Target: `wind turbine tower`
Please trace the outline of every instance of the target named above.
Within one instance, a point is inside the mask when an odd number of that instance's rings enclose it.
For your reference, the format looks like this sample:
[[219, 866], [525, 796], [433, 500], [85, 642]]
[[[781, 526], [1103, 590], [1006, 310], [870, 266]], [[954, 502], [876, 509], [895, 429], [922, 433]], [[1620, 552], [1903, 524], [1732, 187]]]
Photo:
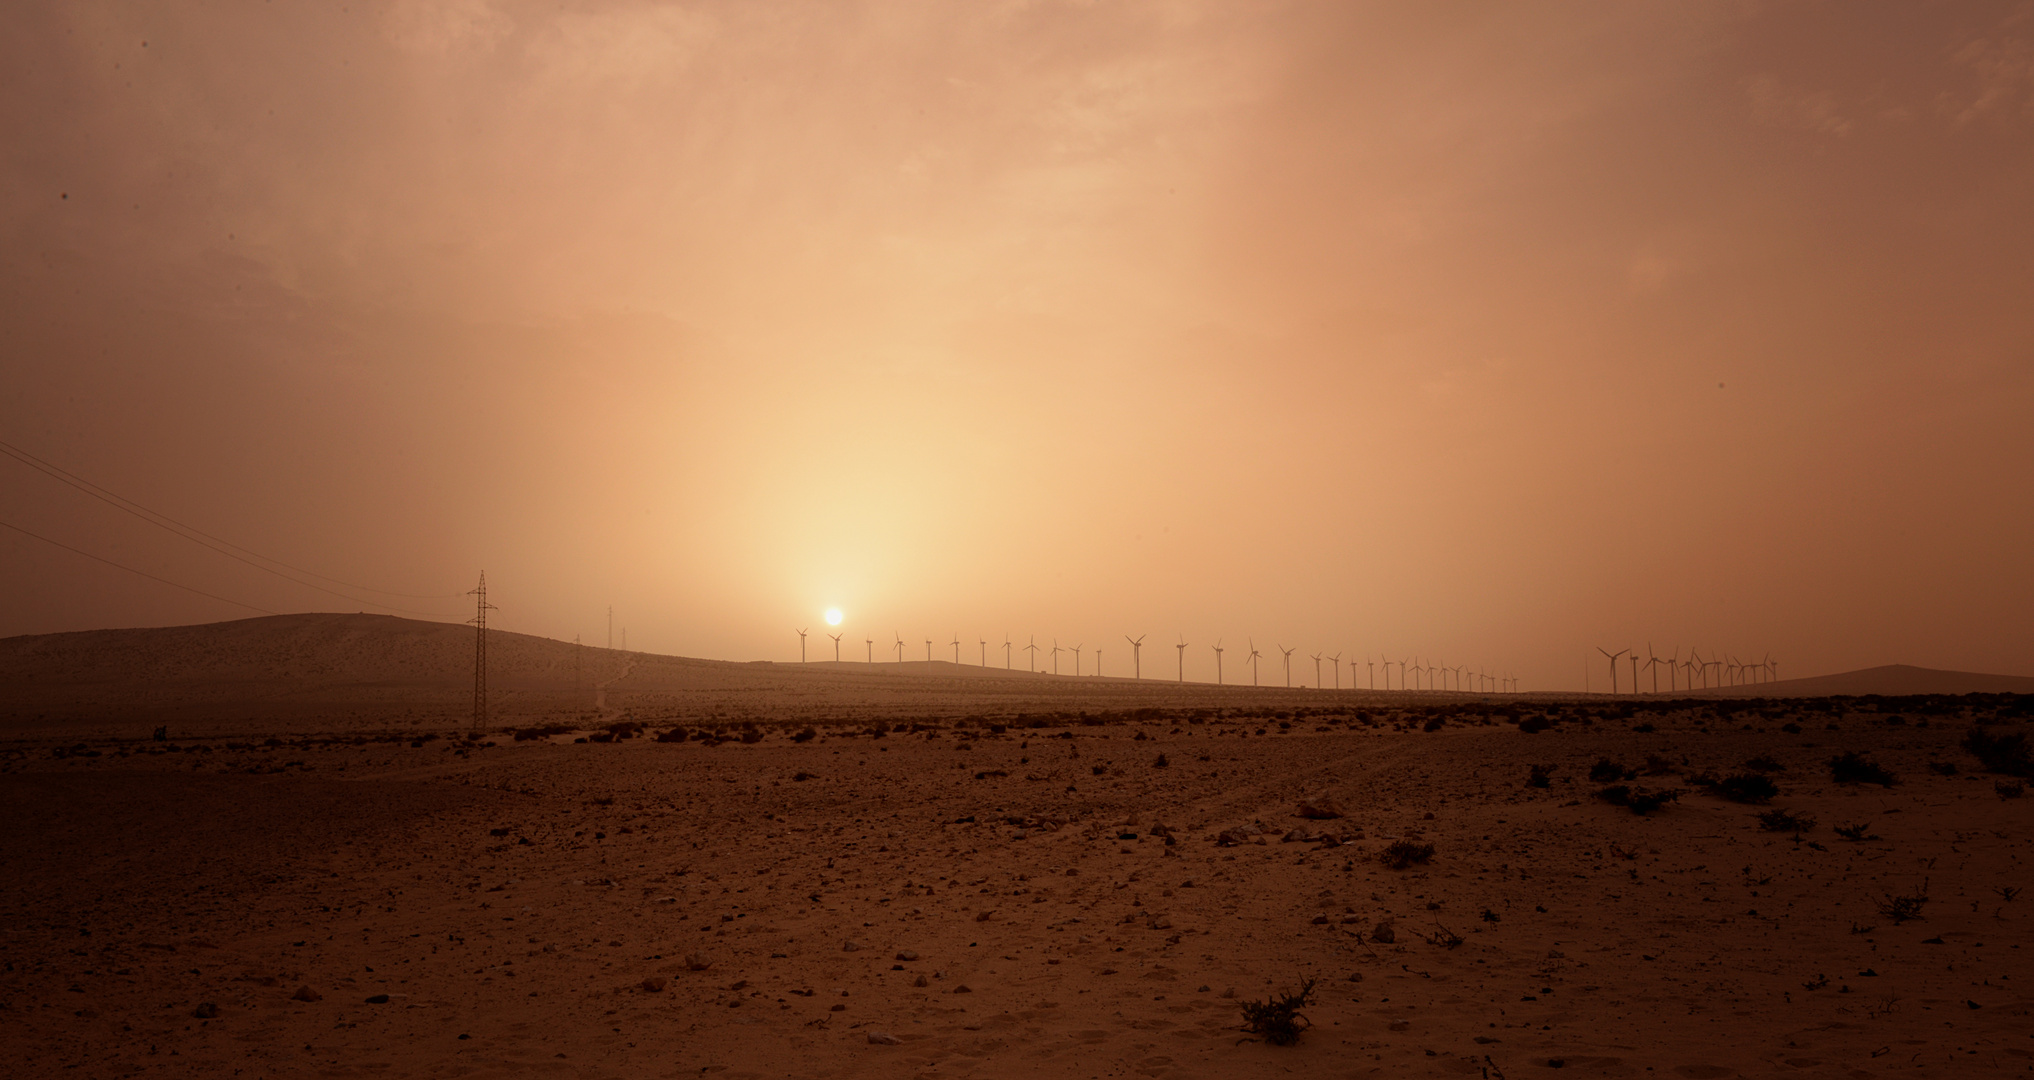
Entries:
[[1133, 678], [1141, 680], [1141, 646], [1144, 636], [1133, 639], [1125, 635], [1126, 641], [1133, 646], [1133, 663], [1134, 669]]
[[1617, 653], [1613, 654], [1598, 646], [1598, 651], [1608, 658], [1608, 664], [1613, 680], [1613, 695], [1618, 694], [1618, 683], [1617, 660], [1624, 655], [1625, 650], [1621, 650]]
[[1224, 649], [1219, 638], [1218, 642], [1212, 647], [1217, 659], [1217, 680], [1218, 686], [1223, 684], [1222, 661]]
[[1179, 670], [1178, 681], [1183, 684], [1183, 665], [1184, 651], [1187, 647], [1188, 643], [1184, 642], [1182, 635], [1182, 640], [1177, 645]]
[[1290, 667], [1292, 655], [1296, 650], [1296, 648], [1288, 648], [1281, 646], [1274, 646], [1281, 650], [1283, 654], [1283, 658], [1285, 678], [1285, 684], [1287, 688], [1291, 688], [1291, 682]]
[[840, 662], [840, 642], [845, 633], [829, 634], [835, 646], [835, 663]]
[[800, 639], [801, 659], [801, 664], [806, 663], [806, 653], [807, 629], [798, 629], [797, 632]]

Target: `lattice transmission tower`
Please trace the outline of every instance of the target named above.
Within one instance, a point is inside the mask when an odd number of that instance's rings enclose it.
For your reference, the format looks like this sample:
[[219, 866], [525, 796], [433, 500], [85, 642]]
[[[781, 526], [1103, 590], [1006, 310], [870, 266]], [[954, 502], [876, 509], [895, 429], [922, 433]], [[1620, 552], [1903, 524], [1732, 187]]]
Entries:
[[477, 628], [472, 727], [476, 730], [483, 729], [488, 722], [487, 659], [487, 611], [499, 609], [487, 601], [487, 588], [483, 571], [476, 589], [467, 593], [477, 597], [477, 616], [469, 622]]

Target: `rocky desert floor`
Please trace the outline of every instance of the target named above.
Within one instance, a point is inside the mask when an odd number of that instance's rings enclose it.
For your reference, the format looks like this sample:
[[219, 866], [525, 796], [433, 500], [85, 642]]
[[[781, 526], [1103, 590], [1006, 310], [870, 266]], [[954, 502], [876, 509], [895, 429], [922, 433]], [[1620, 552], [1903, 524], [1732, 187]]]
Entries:
[[[1113, 1077], [1298, 1076], [1951, 1077], [2034, 1073], [2033, 873], [2034, 804], [1958, 747], [1972, 721], [2026, 722], [1947, 701], [1920, 713], [1855, 702], [1548, 703], [1501, 714], [1471, 704], [1152, 710], [1137, 719], [1057, 716], [813, 726], [760, 724], [614, 738], [599, 727], [529, 737], [394, 734], [17, 741], [0, 745], [0, 1032], [9, 1076]], [[1300, 1039], [1276, 1046], [1244, 1027], [1243, 1005], [1311, 987]], [[1828, 761], [1849, 751], [1885, 769], [1892, 784], [1836, 782]], [[1643, 816], [1598, 795], [1605, 787], [1679, 794]]]

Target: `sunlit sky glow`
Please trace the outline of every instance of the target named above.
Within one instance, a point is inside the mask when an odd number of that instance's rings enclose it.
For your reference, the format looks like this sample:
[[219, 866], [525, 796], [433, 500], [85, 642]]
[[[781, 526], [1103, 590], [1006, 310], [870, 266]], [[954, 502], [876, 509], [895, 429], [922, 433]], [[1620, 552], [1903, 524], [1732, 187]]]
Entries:
[[[1595, 646], [1773, 653], [1796, 675], [1892, 662], [2032, 674], [2034, 506], [2034, 15], [2026, 4], [750, 4], [413, 2], [331, 5], [79, 3], [12, 3], [0, 15], [5, 349], [0, 438], [208, 532], [345, 581], [441, 600], [349, 594], [457, 620], [483, 568], [505, 629], [597, 641], [610, 604], [633, 648], [732, 659], [797, 658], [795, 628], [837, 603], [848, 638], [1189, 642], [1187, 677], [1213, 679], [1215, 639], [1450, 661], [1578, 689]], [[172, 538], [10, 461], [0, 461], [0, 521], [269, 610], [376, 609], [280, 581]], [[249, 614], [12, 534], [0, 535], [0, 634], [207, 621]]]

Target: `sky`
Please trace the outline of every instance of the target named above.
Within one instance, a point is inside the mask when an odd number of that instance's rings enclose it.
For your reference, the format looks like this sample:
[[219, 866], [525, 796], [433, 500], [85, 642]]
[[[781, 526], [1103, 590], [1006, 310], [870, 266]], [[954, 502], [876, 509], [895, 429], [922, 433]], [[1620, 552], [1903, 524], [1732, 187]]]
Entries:
[[844, 659], [879, 649], [1002, 661], [1002, 642], [1101, 646], [1106, 674], [1130, 673], [1129, 636], [1146, 636], [1145, 673], [1171, 675], [1182, 639], [1186, 678], [1239, 680], [1251, 644], [1311, 684], [1312, 654], [1436, 661], [1518, 678], [1523, 689], [1605, 689], [1599, 647], [1776, 659], [1781, 678], [1891, 663], [2034, 675], [2034, 2], [1559, 3], [657, 2], [27, 3], [0, 9], [0, 442], [291, 570], [295, 582], [188, 542], [18, 461], [0, 459], [0, 635], [219, 621], [268, 611], [363, 610], [464, 620], [484, 570], [500, 628], [606, 644], [684, 655], [747, 660], [831, 656], [820, 612], [841, 608]]

